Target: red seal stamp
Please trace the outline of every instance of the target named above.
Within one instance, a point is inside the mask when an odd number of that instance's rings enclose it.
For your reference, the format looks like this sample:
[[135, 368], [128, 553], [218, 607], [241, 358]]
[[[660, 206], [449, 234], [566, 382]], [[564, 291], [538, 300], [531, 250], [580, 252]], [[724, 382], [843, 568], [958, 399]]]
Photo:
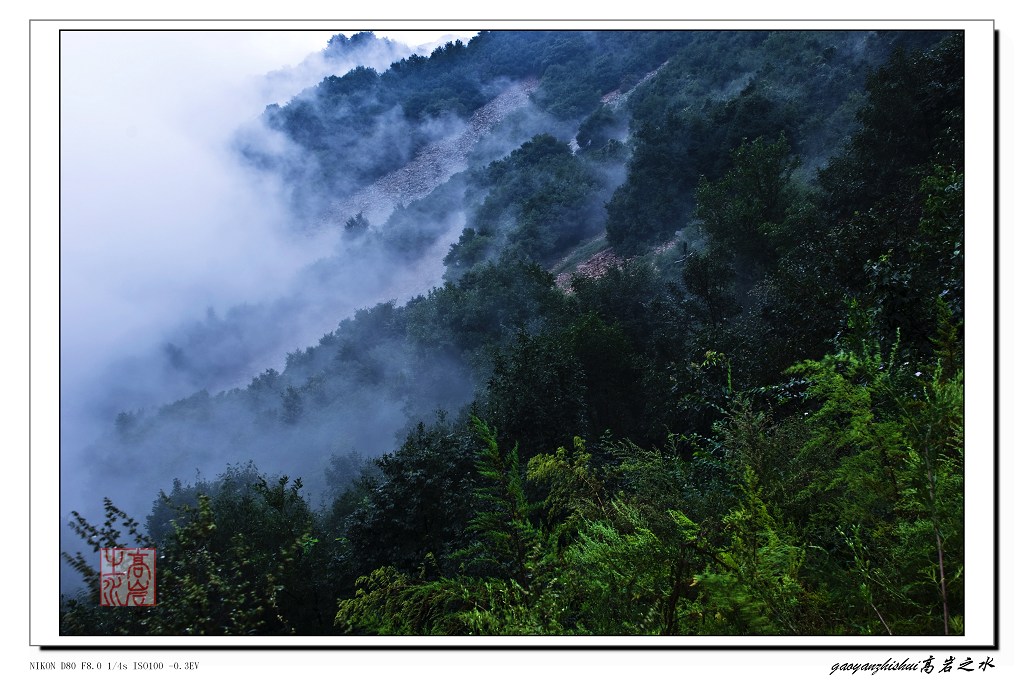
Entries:
[[101, 592], [100, 606], [154, 606], [156, 601], [155, 548], [102, 548], [100, 570]]

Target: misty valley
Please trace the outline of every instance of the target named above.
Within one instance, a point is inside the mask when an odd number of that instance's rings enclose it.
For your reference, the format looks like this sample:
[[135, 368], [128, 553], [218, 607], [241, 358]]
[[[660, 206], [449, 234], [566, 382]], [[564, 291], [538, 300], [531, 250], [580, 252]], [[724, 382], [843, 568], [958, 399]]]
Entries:
[[[964, 634], [964, 35], [957, 31], [485, 31], [420, 52], [370, 33], [336, 36], [303, 68], [264, 77], [293, 91], [227, 126], [226, 160], [251, 195], [207, 184], [257, 221], [239, 224], [221, 249], [239, 284], [229, 299], [195, 287], [146, 335], [80, 374], [62, 338], [62, 374], [83, 382], [61, 387], [62, 635], [230, 635], [887, 636]], [[101, 548], [154, 548], [155, 605], [101, 606]]]

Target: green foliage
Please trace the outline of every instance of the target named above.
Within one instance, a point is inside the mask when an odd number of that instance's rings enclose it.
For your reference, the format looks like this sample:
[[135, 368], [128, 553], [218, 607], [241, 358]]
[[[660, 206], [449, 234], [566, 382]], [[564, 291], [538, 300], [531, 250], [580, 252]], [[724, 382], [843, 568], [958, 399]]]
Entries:
[[605, 323], [619, 328], [633, 346], [640, 348], [658, 332], [660, 322], [652, 316], [662, 305], [664, 294], [663, 284], [655, 269], [643, 262], [636, 262], [610, 269], [596, 280], [579, 275], [572, 279], [572, 288], [579, 311], [585, 314], [596, 312]]
[[398, 573], [391, 567], [377, 569], [357, 581], [358, 587], [353, 597], [340, 601], [335, 623], [346, 633], [362, 633], [386, 635], [530, 635], [563, 633], [562, 628], [545, 620], [529, 605], [525, 591], [516, 582], [490, 578], [460, 577], [423, 582]]
[[419, 583], [391, 567], [382, 567], [357, 580], [357, 588], [354, 596], [340, 601], [334, 623], [346, 633], [363, 633], [387, 635], [434, 634], [449, 634], [466, 633], [464, 623], [459, 621], [455, 610], [461, 606], [459, 590], [444, 582]]
[[608, 204], [607, 234], [610, 244], [624, 254], [633, 254], [645, 247], [666, 241], [689, 223], [694, 206], [694, 194], [701, 176], [718, 181], [731, 162], [728, 152], [746, 141], [764, 136], [773, 139], [786, 130], [786, 119], [782, 107], [753, 84], [727, 101], [709, 101], [703, 111], [689, 107], [681, 110], [667, 109], [650, 114], [657, 119], [633, 121], [634, 150], [629, 162], [627, 180], [614, 194]]
[[513, 580], [523, 588], [527, 588], [531, 582], [538, 534], [530, 519], [530, 513], [523, 488], [517, 446], [502, 456], [494, 430], [478, 418], [473, 417], [472, 421], [478, 437], [483, 444], [476, 467], [484, 483], [475, 493], [477, 503], [476, 514], [470, 522], [469, 529], [477, 535], [477, 543], [469, 549], [471, 566], [501, 574]]
[[552, 275], [535, 264], [511, 258], [479, 266], [463, 275], [457, 283], [448, 283], [425, 296], [414, 298], [406, 307], [409, 340], [426, 354], [435, 355], [442, 351], [469, 358], [474, 365], [485, 366], [496, 351], [517, 338], [520, 329], [528, 332], [540, 330], [545, 322], [560, 315], [564, 302], [562, 294], [555, 289]]
[[963, 36], [956, 33], [929, 50], [910, 53], [896, 51], [891, 60], [868, 77], [866, 102], [858, 115], [861, 125], [845, 153], [823, 169], [819, 176], [823, 221], [834, 228], [822, 237], [826, 254], [846, 258], [835, 265], [833, 279], [854, 292], [868, 292], [879, 311], [879, 336], [891, 345], [893, 331], [900, 328], [904, 345], [923, 353], [928, 350], [929, 325], [934, 321], [933, 305], [937, 296], [949, 300], [958, 316], [962, 299], [963, 226], [962, 222], [963, 116]]
[[[454, 247], [446, 259], [457, 267], [446, 274], [450, 281], [481, 259], [496, 256], [502, 250], [532, 261], [548, 264], [562, 251], [586, 237], [600, 232], [600, 203], [595, 194], [598, 189], [597, 177], [581, 158], [572, 154], [567, 144], [548, 134], [541, 134], [524, 143], [506, 157], [493, 163], [475, 175], [472, 184], [482, 198], [470, 219], [480, 229], [473, 233], [464, 233], [465, 245]], [[487, 236], [490, 243], [481, 245], [481, 236]]]
[[342, 550], [342, 558], [351, 575], [361, 576], [378, 567], [388, 564], [403, 572], [413, 572], [427, 556], [440, 561], [442, 570], [447, 572], [446, 557], [465, 544], [465, 531], [473, 514], [471, 504], [475, 481], [471, 472], [474, 458], [473, 437], [468, 426], [452, 423], [442, 416], [430, 428], [420, 423], [408, 434], [400, 449], [375, 459], [376, 472], [354, 490], [363, 492], [362, 498], [342, 522], [345, 534]]
[[243, 146], [245, 153], [254, 163], [277, 170], [290, 184], [300, 204], [322, 203], [324, 195], [349, 192], [408, 163], [422, 146], [444, 135], [453, 121], [467, 118], [495, 95], [495, 85], [510, 80], [539, 79], [535, 102], [558, 120], [569, 120], [573, 126], [597, 106], [601, 95], [631, 85], [691, 39], [687, 32], [637, 31], [483, 31], [466, 44], [457, 41], [438, 48], [428, 57], [415, 54], [394, 63], [382, 74], [361, 66], [341, 76], [331, 75], [283, 106], [272, 105], [265, 110], [264, 120], [271, 129], [282, 132], [305, 152], [302, 164], [254, 139]]
[[709, 634], [769, 635], [776, 634], [798, 634], [802, 631], [797, 621], [799, 614], [807, 611], [805, 591], [799, 579], [805, 551], [790, 538], [778, 531], [778, 523], [766, 510], [764, 504], [753, 490], [748, 490], [741, 504], [722, 521], [731, 538], [728, 546], [715, 554], [715, 561], [703, 572], [694, 577], [699, 594], [696, 606], [700, 608], [700, 631]]
[[923, 205], [917, 226], [898, 238], [883, 254], [864, 265], [867, 281], [866, 296], [875, 312], [879, 333], [899, 329], [909, 345], [922, 352], [928, 349], [932, 325], [937, 314], [936, 306], [949, 309], [949, 315], [961, 319], [964, 309], [964, 176], [953, 168], [936, 165], [921, 181], [919, 190]]
[[502, 454], [494, 430], [474, 415], [471, 420], [476, 437], [482, 445], [476, 464], [481, 484], [473, 493], [477, 511], [465, 528], [474, 536], [467, 546], [453, 555], [468, 574], [427, 580], [427, 565], [436, 566], [436, 557], [427, 554], [418, 579], [414, 580], [391, 567], [382, 567], [357, 580], [357, 589], [353, 598], [341, 600], [335, 621], [343, 630], [379, 633], [535, 633], [537, 617], [531, 609], [534, 585], [540, 557], [541, 534], [530, 521], [530, 509], [523, 488], [517, 448]]
[[546, 40], [528, 49], [538, 51], [541, 65], [537, 72], [541, 77], [537, 99], [540, 105], [557, 117], [577, 121], [597, 107], [601, 96], [614, 90], [628, 88], [646, 73], [654, 69], [680, 46], [689, 41], [690, 37], [684, 32], [645, 32], [602, 31], [598, 32], [553, 32], [541, 34]]
[[[323, 588], [328, 580], [315, 574], [325, 559], [314, 517], [300, 493], [301, 481], [282, 476], [272, 483], [251, 468], [227, 471], [217, 482], [185, 488], [179, 482], [171, 495], [162, 495], [155, 512], [163, 522], [151, 517], [148, 525], [161, 533], [158, 540], [138, 537], [139, 525], [129, 518], [123, 523], [137, 539], [135, 545], [157, 547], [156, 572], [157, 604], [151, 607], [113, 608], [118, 617], [98, 605], [97, 572], [80, 557], [76, 565], [93, 586], [89, 592], [65, 603], [61, 629], [67, 633], [186, 635], [231, 635], [315, 633], [329, 628], [321, 621], [322, 603], [330, 602], [333, 592]], [[126, 517], [108, 501], [105, 525], [98, 529], [80, 520], [75, 531], [103, 547], [123, 546], [115, 532], [117, 520]]]
[[622, 139], [625, 133], [626, 123], [621, 114], [617, 114], [610, 108], [606, 106], [599, 106], [580, 124], [576, 137], [580, 149], [586, 152], [597, 151], [605, 147], [610, 141]]
[[[644, 429], [653, 417], [652, 403], [647, 399], [653, 394], [651, 388], [643, 383], [645, 371], [641, 365], [642, 357], [623, 328], [628, 323], [621, 320], [608, 323], [601, 316], [613, 321], [616, 312], [605, 310], [599, 315], [593, 311], [581, 315], [572, 321], [562, 335], [579, 365], [584, 384], [582, 392], [586, 411], [586, 420], [577, 427], [579, 433], [587, 429], [586, 437], [593, 437], [597, 430], [610, 432], [617, 436], [637, 439], [648, 434]], [[637, 319], [628, 324], [641, 324]], [[637, 342], [641, 344], [645, 341], [641, 338]]]
[[[96, 556], [89, 561], [80, 550], [72, 554], [62, 551], [61, 556], [73, 569], [79, 573], [85, 583], [90, 602], [97, 604], [100, 596], [100, 575], [98, 562], [98, 556], [102, 548], [133, 547], [153, 547], [153, 540], [144, 534], [140, 523], [119, 508], [115, 506], [111, 499], [105, 497], [103, 501], [104, 509], [103, 523], [99, 526], [93, 525], [77, 512], [72, 512], [73, 521], [68, 524], [78, 537], [83, 540]], [[78, 605], [89, 604], [81, 598], [71, 601]]]
[[790, 177], [798, 162], [790, 156], [788, 143], [783, 135], [776, 140], [772, 143], [760, 137], [752, 142], [744, 142], [732, 152], [732, 166], [719, 182], [712, 183], [702, 177], [696, 192], [696, 214], [713, 247], [736, 256], [738, 271], [761, 271], [769, 264], [777, 247], [786, 247], [780, 230], [792, 198]]
[[532, 337], [521, 332], [508, 351], [495, 356], [492, 375], [487, 384], [486, 406], [488, 416], [501, 430], [502, 434], [519, 443], [528, 454], [570, 441], [572, 436], [585, 432], [587, 417], [584, 374], [579, 361], [564, 340], [549, 335]]
[[597, 519], [604, 511], [603, 495], [604, 485], [603, 480], [591, 466], [591, 455], [587, 452], [584, 440], [575, 436], [571, 457], [564, 447], [559, 447], [554, 454], [540, 454], [530, 459], [527, 468], [527, 479], [545, 487], [546, 494], [542, 504], [545, 511], [547, 529], [557, 537], [574, 534], [584, 521]]
[[929, 366], [899, 360], [895, 347], [887, 357], [867, 345], [858, 352], [845, 350], [820, 361], [802, 363], [793, 369], [809, 380], [808, 397], [820, 406], [810, 417], [811, 436], [798, 458], [804, 462], [836, 465], [806, 487], [812, 492], [829, 494], [826, 502], [812, 518], [811, 526], [826, 549], [853, 556], [848, 583], [861, 590], [853, 594], [866, 605], [860, 631], [876, 634], [882, 628], [893, 634], [912, 632], [949, 633], [952, 619], [963, 614], [962, 577], [963, 559], [963, 373], [944, 377], [940, 364]]
[[682, 269], [683, 282], [690, 297], [686, 301], [686, 308], [693, 319], [705, 327], [718, 330], [732, 317], [741, 311], [733, 286], [736, 273], [723, 249], [711, 249], [704, 252], [689, 253], [685, 257]]
[[452, 281], [456, 281], [475, 265], [481, 263], [489, 257], [494, 248], [494, 236], [485, 229], [478, 231], [469, 227], [465, 227], [456, 243], [452, 245], [443, 262], [446, 268], [445, 277]]
[[[614, 520], [587, 521], [580, 529], [577, 542], [565, 551], [565, 583], [569, 590], [566, 594], [573, 602], [573, 610], [569, 615], [577, 632], [601, 635], [674, 633], [664, 619], [667, 611], [674, 618], [674, 613], [666, 604], [672, 594], [673, 585], [685, 582], [673, 567], [674, 549], [651, 530], [636, 509], [617, 500], [611, 504]], [[692, 541], [694, 527], [680, 515], [680, 529], [683, 537]]]
[[[524, 118], [511, 127], [527, 141], [488, 166], [473, 168], [387, 220], [382, 239], [395, 255], [417, 255], [461, 211], [469, 224], [446, 258], [446, 284], [401, 306], [389, 302], [360, 312], [308, 349], [289, 354], [284, 372], [269, 370], [229, 397], [200, 393], [150, 414], [122, 413], [111, 446], [142, 455], [161, 420], [208, 428], [230, 408], [245, 417], [244, 429], [200, 448], [211, 453], [255, 430], [258, 439], [297, 438], [364, 403], [404, 403], [412, 418], [399, 448], [370, 460], [329, 447], [328, 489], [335, 501], [320, 514], [308, 508], [297, 482], [266, 477], [252, 467], [174, 490], [158, 502], [144, 529], [110, 503], [98, 528], [77, 517], [74, 530], [96, 548], [133, 539], [160, 547], [160, 606], [114, 617], [85, 596], [63, 600], [61, 622], [65, 633], [283, 634], [287, 633], [450, 634], [937, 635], [964, 631], [964, 209], [962, 37], [893, 33], [644, 32], [485, 32], [467, 45], [451, 44], [426, 57], [410, 57], [382, 75], [365, 69], [327, 80], [312, 93], [266, 115], [321, 161], [338, 158], [334, 145], [370, 135], [391, 116], [406, 122], [373, 158], [354, 162], [367, 177], [401, 161], [431, 135], [427, 119], [470, 112], [492, 92], [484, 82], [503, 77], [539, 79], [534, 103], [562, 118], [560, 137], [578, 131], [579, 152]], [[628, 155], [626, 179], [607, 203], [607, 231], [618, 265], [558, 281], [545, 269], [601, 228], [608, 181]], [[67, 560], [95, 586], [94, 566], [80, 555]], [[422, 407], [439, 405], [458, 411], [421, 423]], [[657, 67], [625, 100], [599, 101], [614, 89], [624, 94]], [[883, 57], [899, 43], [926, 50]], [[178, 349], [166, 351], [172, 365], [186, 360]], [[367, 230], [357, 215], [346, 233]], [[498, 157], [490, 146], [474, 160]], [[339, 170], [323, 168], [323, 184]]]

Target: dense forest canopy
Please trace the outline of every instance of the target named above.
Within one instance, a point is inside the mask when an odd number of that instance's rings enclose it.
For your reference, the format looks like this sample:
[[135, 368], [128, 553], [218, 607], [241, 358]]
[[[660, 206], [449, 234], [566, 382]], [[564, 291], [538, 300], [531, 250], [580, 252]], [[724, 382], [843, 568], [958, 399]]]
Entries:
[[[361, 213], [333, 219], [352, 254], [385, 255], [396, 271], [440, 240], [442, 223], [458, 222], [459, 234], [444, 250], [445, 283], [402, 304], [391, 301], [365, 308], [241, 389], [199, 393], [159, 408], [126, 408], [90, 454], [99, 469], [142, 459], [181, 467], [179, 477], [158, 492], [151, 513], [127, 513], [109, 499], [101, 525], [79, 518], [72, 527], [94, 549], [139, 544], [159, 549], [158, 605], [129, 611], [99, 607], [95, 563], [87, 554], [66, 555], [90, 586], [61, 604], [61, 630], [69, 634], [175, 634], [943, 635], [964, 633], [964, 41], [961, 32], [685, 31], [495, 31], [399, 61], [382, 73], [364, 67], [331, 77], [262, 116], [308, 163], [241, 141], [240, 154], [291, 183], [296, 204], [348, 194], [411, 163], [427, 147], [464, 130], [467, 121], [513, 83], [531, 83], [529, 103], [475, 137], [462, 168], [376, 222]], [[230, 464], [222, 474], [186, 482], [193, 464]]]

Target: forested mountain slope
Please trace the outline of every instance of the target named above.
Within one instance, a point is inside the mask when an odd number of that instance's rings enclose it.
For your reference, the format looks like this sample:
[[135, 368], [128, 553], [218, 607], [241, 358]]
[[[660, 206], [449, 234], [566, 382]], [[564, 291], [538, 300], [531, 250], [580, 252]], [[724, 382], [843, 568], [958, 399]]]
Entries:
[[[265, 150], [241, 136], [239, 153], [292, 184], [292, 201], [318, 231], [333, 231], [345, 249], [319, 263], [325, 279], [365, 258], [400, 271], [430, 251], [444, 259], [445, 282], [412, 299], [366, 308], [240, 389], [198, 394], [159, 408], [127, 408], [89, 454], [98, 474], [141, 464], [142, 482], [164, 488], [136, 538], [161, 550], [159, 606], [116, 618], [84, 595], [62, 605], [62, 630], [69, 633], [270, 634], [940, 634], [964, 631], [963, 485], [963, 39], [957, 32], [647, 32], [491, 32], [398, 62], [382, 73], [363, 68], [324, 81], [263, 116], [289, 146]], [[76, 524], [94, 546], [126, 544], [125, 514], [110, 503], [105, 525]], [[224, 474], [188, 481], [198, 467], [219, 471]], [[95, 584], [91, 559], [75, 565]]]

